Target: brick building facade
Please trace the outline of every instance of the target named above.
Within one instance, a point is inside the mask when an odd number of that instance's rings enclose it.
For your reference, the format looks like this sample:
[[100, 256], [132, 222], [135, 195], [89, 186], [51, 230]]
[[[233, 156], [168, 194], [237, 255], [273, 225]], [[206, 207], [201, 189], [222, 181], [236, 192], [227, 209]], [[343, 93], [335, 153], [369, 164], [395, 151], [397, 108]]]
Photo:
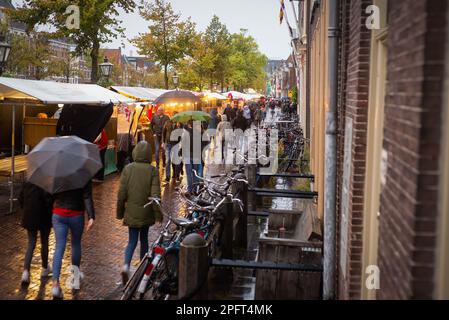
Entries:
[[[446, 47], [449, 42], [448, 30], [449, 4], [443, 0], [340, 0], [340, 17], [339, 76], [337, 118], [337, 204], [335, 211], [337, 220], [335, 248], [323, 248], [336, 251], [336, 268], [335, 290], [337, 299], [387, 299], [436, 298], [449, 297], [449, 280], [444, 271], [449, 267], [449, 255], [446, 235], [449, 231], [448, 176], [449, 143], [447, 135], [449, 123], [448, 99], [445, 88], [449, 88], [449, 54]], [[325, 194], [324, 166], [326, 121], [323, 113], [327, 111], [328, 77], [328, 61], [327, 24], [330, 0], [310, 0], [299, 4], [307, 9], [298, 11], [311, 16], [301, 18], [308, 21], [307, 40], [310, 44], [307, 54], [311, 68], [310, 78], [311, 100], [307, 103], [310, 110], [312, 165], [320, 197], [317, 208], [319, 218], [325, 213], [321, 202]], [[379, 269], [380, 289], [369, 288], [366, 284], [373, 266]], [[377, 18], [371, 28], [367, 24], [373, 15]]]
[[443, 0], [389, 1], [388, 67], [385, 112], [384, 148], [388, 154], [386, 181], [381, 194], [381, 206], [379, 224], [379, 265], [382, 275], [378, 294], [379, 298], [433, 298], [435, 287], [435, 257], [437, 253], [437, 231], [440, 173], [440, 160], [442, 135], [443, 87], [447, 63], [444, 44], [447, 36], [447, 16], [448, 2]]
[[[348, 224], [339, 224], [338, 229], [340, 233], [347, 232], [347, 244], [337, 246], [337, 256], [347, 255], [347, 259], [339, 259], [341, 263], [337, 264], [339, 272], [339, 291], [342, 298], [358, 297], [360, 293], [360, 288], [362, 257], [363, 210], [366, 161], [367, 127], [370, 61], [370, 42], [371, 32], [365, 27], [366, 16], [361, 14], [367, 6], [373, 3], [369, 0], [356, 0], [352, 1], [343, 1], [341, 7], [342, 31], [340, 58], [340, 97], [341, 101], [340, 105], [338, 143], [339, 176], [348, 175], [348, 184], [343, 189], [343, 179], [338, 180], [337, 185], [338, 204], [337, 209], [338, 213], [347, 215]], [[351, 163], [346, 172], [343, 167], [345, 134], [347, 130], [352, 134], [351, 139], [352, 143], [349, 150]], [[341, 201], [348, 201], [342, 208]], [[347, 193], [347, 199], [343, 197], [342, 192]], [[346, 212], [341, 212], [346, 208]]]

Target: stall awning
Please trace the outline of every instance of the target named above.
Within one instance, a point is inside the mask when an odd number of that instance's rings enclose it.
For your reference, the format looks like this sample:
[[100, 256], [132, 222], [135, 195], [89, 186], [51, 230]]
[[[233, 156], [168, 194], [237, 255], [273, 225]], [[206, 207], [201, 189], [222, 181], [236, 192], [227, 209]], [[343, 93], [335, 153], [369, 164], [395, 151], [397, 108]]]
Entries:
[[252, 98], [251, 96], [244, 93], [243, 93], [236, 91], [231, 91], [223, 93], [223, 95], [229, 98], [231, 94], [233, 100], [243, 99], [244, 100], [251, 100]]
[[227, 100], [227, 97], [224, 95], [214, 92], [206, 92], [205, 91], [204, 96], [208, 99], [214, 100], [212, 99], [221, 100]]
[[9, 99], [39, 102], [45, 104], [75, 104], [98, 105], [107, 104], [111, 102], [115, 104], [120, 103], [132, 103], [134, 99], [124, 96], [94, 84], [76, 84], [47, 81], [27, 80], [21, 79], [0, 77], [0, 99], [5, 100]]
[[140, 87], [115, 86], [110, 87], [112, 90], [121, 94], [128, 97], [135, 99], [135, 100], [151, 102], [158, 98], [161, 95], [167, 91], [167, 90], [160, 89], [156, 89]]

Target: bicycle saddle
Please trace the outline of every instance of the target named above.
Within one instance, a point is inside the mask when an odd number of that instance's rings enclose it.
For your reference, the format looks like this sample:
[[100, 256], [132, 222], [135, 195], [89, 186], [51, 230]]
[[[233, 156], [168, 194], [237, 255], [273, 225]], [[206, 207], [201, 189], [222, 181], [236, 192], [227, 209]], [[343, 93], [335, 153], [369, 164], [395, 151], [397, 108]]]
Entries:
[[195, 223], [195, 222], [191, 220], [185, 218], [179, 217], [172, 220], [178, 227], [186, 228], [189, 228], [196, 224]]

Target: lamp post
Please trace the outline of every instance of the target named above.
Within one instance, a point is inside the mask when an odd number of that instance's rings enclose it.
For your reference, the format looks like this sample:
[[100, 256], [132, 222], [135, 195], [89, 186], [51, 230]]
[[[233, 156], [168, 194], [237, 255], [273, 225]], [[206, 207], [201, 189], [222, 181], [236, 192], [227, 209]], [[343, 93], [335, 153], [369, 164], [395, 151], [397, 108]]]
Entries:
[[177, 73], [175, 72], [173, 76], [172, 75], [173, 82], [175, 86], [176, 89], [178, 89], [179, 77]]
[[11, 48], [11, 45], [6, 42], [5, 40], [5, 36], [1, 35], [3, 36], [0, 36], [0, 76], [2, 75], [4, 67], [8, 59]]
[[112, 72], [113, 64], [109, 62], [107, 57], [105, 57], [103, 63], [99, 64], [100, 69], [103, 76], [107, 78], [105, 79], [108, 80]]

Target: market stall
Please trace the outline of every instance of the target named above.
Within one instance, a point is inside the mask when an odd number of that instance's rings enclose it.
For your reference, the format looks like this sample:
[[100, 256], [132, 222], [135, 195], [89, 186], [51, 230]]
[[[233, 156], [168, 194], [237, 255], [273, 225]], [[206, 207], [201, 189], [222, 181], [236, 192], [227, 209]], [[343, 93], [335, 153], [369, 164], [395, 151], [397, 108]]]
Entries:
[[[17, 129], [16, 113], [19, 109], [22, 117], [21, 125], [22, 133], [21, 150], [24, 150], [23, 146], [28, 142], [31, 147], [46, 136], [56, 135], [58, 119], [47, 119], [52, 116], [42, 117], [27, 117], [27, 110], [41, 108], [47, 108], [47, 110], [56, 112], [61, 106], [63, 111], [65, 107], [84, 106], [89, 106], [93, 107], [97, 106], [114, 105], [133, 102], [133, 99], [129, 98], [106, 89], [97, 85], [89, 84], [75, 84], [8, 78], [0, 77], [0, 109], [10, 108], [11, 112], [11, 151], [9, 176], [10, 198], [10, 212], [13, 212], [14, 191], [15, 159], [17, 142], [15, 137]], [[25, 141], [25, 138], [30, 140]]]

